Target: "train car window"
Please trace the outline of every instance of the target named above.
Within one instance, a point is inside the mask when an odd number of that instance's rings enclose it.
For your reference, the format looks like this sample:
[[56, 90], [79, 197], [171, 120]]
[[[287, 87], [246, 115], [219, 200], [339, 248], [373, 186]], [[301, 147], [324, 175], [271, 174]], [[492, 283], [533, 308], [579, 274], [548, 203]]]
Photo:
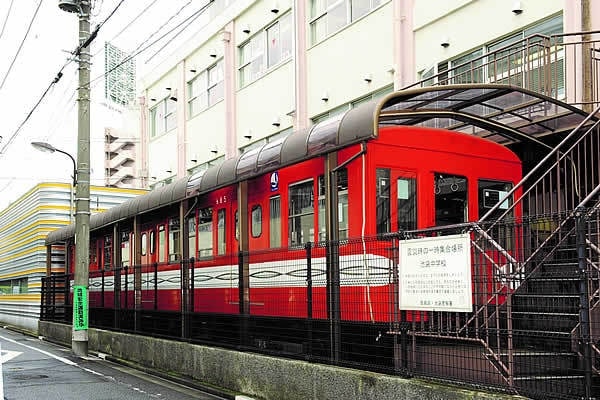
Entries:
[[376, 226], [378, 234], [390, 232], [391, 227], [390, 198], [390, 169], [376, 169], [376, 176]]
[[150, 253], [151, 255], [155, 254], [155, 232], [153, 229], [150, 233]]
[[226, 252], [226, 217], [225, 219], [226, 209], [220, 209], [217, 213], [217, 255], [224, 255]]
[[411, 230], [417, 228], [417, 212], [416, 179], [412, 178], [401, 177], [397, 179], [396, 186], [397, 184], [397, 230]]
[[165, 227], [164, 225], [160, 225], [158, 231], [158, 239], [157, 258], [158, 262], [166, 262], [167, 260], [167, 253], [165, 248], [166, 246], [166, 236]]
[[314, 242], [314, 185], [312, 179], [310, 181], [289, 186], [288, 230], [289, 246], [299, 246], [309, 241]]
[[270, 198], [269, 205], [270, 210], [269, 211], [269, 238], [270, 247], [273, 248], [281, 247], [281, 205], [280, 196], [274, 196]]
[[235, 240], [238, 241], [239, 241], [239, 225], [238, 210], [236, 210], [234, 215], [235, 225], [234, 223], [235, 229]]
[[[500, 200], [504, 198], [512, 188], [512, 184], [510, 183], [487, 180], [478, 180], [478, 199], [479, 218], [485, 215], [491, 209], [498, 204]], [[493, 228], [494, 232], [494, 236], [503, 247], [508, 250], [513, 249], [514, 245], [514, 228], [505, 224], [496, 224]], [[501, 217], [512, 205], [512, 196], [501, 203], [497, 209], [487, 218], [488, 222], [494, 221]], [[513, 216], [512, 211], [505, 216], [510, 219]]]
[[180, 223], [179, 218], [173, 218], [169, 220], [169, 241], [168, 245], [169, 253], [169, 261], [176, 261], [180, 259], [180, 242], [181, 234]]
[[[347, 169], [343, 168], [337, 172], [338, 208], [338, 235], [340, 240], [348, 238], [348, 188]], [[326, 241], [325, 196], [325, 182], [324, 177], [322, 174], [319, 178], [319, 200], [318, 204], [319, 210], [318, 220], [319, 226], [319, 241]]]
[[110, 270], [112, 262], [112, 236], [108, 235], [104, 237], [104, 250], [103, 265], [105, 270]]
[[130, 241], [129, 232], [121, 232], [120, 238], [121, 244], [120, 242], [121, 254], [121, 265], [124, 266], [130, 266]]
[[195, 216], [194, 216], [187, 218], [188, 236], [188, 251], [189, 257], [195, 257], [196, 251], [196, 220]]
[[94, 241], [90, 240], [89, 257], [89, 269], [92, 270], [96, 270], [98, 269], [97, 258], [97, 243]]
[[145, 232], [141, 234], [141, 254], [142, 256], [146, 256], [147, 254], [147, 233]]
[[257, 238], [261, 236], [262, 232], [262, 208], [259, 204], [252, 207], [251, 216], [252, 220], [251, 225], [251, 229], [252, 237]]
[[207, 208], [199, 210], [198, 218], [198, 257], [209, 257], [213, 255], [213, 229], [212, 212], [212, 208]]
[[468, 221], [468, 204], [467, 200], [468, 188], [466, 177], [455, 175], [435, 173], [434, 177], [435, 187], [435, 210], [436, 220], [435, 222], [437, 226], [461, 223]]

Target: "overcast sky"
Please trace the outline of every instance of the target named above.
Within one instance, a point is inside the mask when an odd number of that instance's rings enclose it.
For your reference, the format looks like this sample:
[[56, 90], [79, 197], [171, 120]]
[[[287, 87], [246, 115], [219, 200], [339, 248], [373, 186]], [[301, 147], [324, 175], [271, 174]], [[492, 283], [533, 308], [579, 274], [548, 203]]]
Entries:
[[[72, 163], [66, 156], [39, 152], [30, 145], [31, 141], [45, 141], [76, 156], [77, 118], [76, 86], [78, 81], [77, 62], [72, 62], [64, 68], [62, 78], [53, 86], [37, 108], [33, 109], [57, 74], [70, 59], [70, 53], [78, 44], [78, 16], [59, 10], [58, 0], [0, 0], [0, 114], [2, 118], [0, 137], [0, 212], [38, 183], [44, 181], [70, 182]], [[102, 27], [99, 35], [92, 45], [91, 53], [97, 56], [92, 59], [92, 81], [103, 73], [103, 53], [99, 52], [107, 40], [128, 52], [134, 52], [163, 35], [202, 7], [206, 0], [125, 0], [113, 15]], [[182, 34], [172, 41], [167, 37], [137, 56], [138, 76], [142, 76], [167, 57], [182, 40], [199, 29], [198, 24], [193, 24]], [[106, 18], [122, 0], [93, 0], [92, 29]], [[93, 171], [91, 185], [103, 185], [102, 171]], [[103, 142], [99, 139], [91, 142], [91, 152], [103, 152]], [[92, 97], [92, 103], [102, 103], [104, 99]], [[168, 39], [170, 44], [160, 51]], [[96, 124], [104, 122], [92, 120]]]

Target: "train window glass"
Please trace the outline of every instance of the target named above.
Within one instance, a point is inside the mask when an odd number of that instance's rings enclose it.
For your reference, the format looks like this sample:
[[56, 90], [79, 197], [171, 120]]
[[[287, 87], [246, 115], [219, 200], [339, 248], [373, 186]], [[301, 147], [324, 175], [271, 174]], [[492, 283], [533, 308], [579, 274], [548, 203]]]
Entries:
[[97, 270], [98, 268], [97, 261], [96, 244], [94, 241], [90, 240], [89, 257], [89, 269], [92, 270]]
[[181, 234], [180, 223], [178, 218], [173, 218], [169, 220], [169, 241], [168, 245], [169, 253], [169, 261], [176, 261], [180, 259], [180, 242]]
[[199, 210], [198, 218], [198, 257], [209, 257], [213, 255], [213, 229], [212, 212], [212, 208], [207, 208]]
[[281, 247], [281, 211], [280, 196], [274, 196], [270, 198], [269, 205], [270, 210], [269, 211], [270, 218], [269, 221], [270, 226], [269, 227], [270, 247], [272, 248]]
[[[510, 183], [487, 180], [478, 180], [478, 200], [479, 218], [483, 217], [489, 211], [495, 206], [512, 190], [512, 184]], [[514, 229], [510, 223], [502, 223], [495, 224], [493, 228], [493, 236], [501, 246], [508, 250], [512, 249], [514, 244]], [[499, 218], [509, 209], [512, 204], [512, 196], [504, 201], [498, 206], [486, 220], [491, 223], [495, 221]], [[511, 210], [505, 217], [511, 219], [513, 215]]]
[[416, 213], [417, 206], [416, 191], [416, 180], [413, 178], [406, 178], [402, 177], [397, 179], [397, 224], [398, 230], [411, 230], [417, 228]]
[[314, 185], [312, 179], [310, 181], [289, 186], [288, 231], [289, 235], [288, 240], [290, 246], [299, 246], [309, 241], [314, 242]]
[[256, 205], [252, 207], [251, 216], [252, 216], [251, 229], [252, 237], [256, 238], [260, 236], [262, 233], [262, 208], [260, 205]]
[[165, 248], [166, 246], [166, 234], [164, 225], [160, 225], [158, 231], [158, 241], [157, 256], [158, 262], [166, 262], [167, 260], [167, 253]]
[[121, 250], [121, 265], [124, 266], [130, 266], [130, 241], [129, 232], [121, 232], [121, 242], [120, 246]]
[[195, 257], [196, 251], [196, 220], [195, 216], [194, 216], [187, 218], [188, 236], [188, 253], [190, 257]]
[[108, 235], [104, 237], [104, 250], [103, 265], [105, 270], [109, 270], [111, 268], [112, 260], [112, 236]]
[[147, 254], [147, 233], [145, 232], [141, 234], [141, 254], [142, 256], [146, 256]]
[[155, 231], [151, 231], [150, 234], [150, 243], [149, 241], [150, 249], [150, 253], [151, 255], [155, 254]]
[[226, 219], [225, 217], [226, 213], [226, 209], [220, 209], [217, 213], [217, 254], [222, 255], [226, 253]]
[[390, 169], [376, 169], [376, 226], [378, 234], [390, 232], [391, 227], [390, 198]]
[[[348, 188], [347, 169], [343, 168], [337, 172], [338, 208], [338, 239], [347, 239], [348, 235]], [[325, 184], [324, 177], [322, 174], [319, 178], [319, 200], [318, 204], [319, 210], [318, 220], [319, 226], [319, 241], [326, 241], [326, 235], [325, 202]]]
[[468, 220], [467, 207], [468, 203], [467, 201], [468, 187], [466, 177], [455, 175], [435, 173], [434, 177], [435, 205], [436, 225], [448, 225], [466, 222]]
[[235, 223], [234, 222], [235, 228], [235, 240], [238, 241], [239, 241], [239, 225], [238, 210], [236, 210], [234, 215]]

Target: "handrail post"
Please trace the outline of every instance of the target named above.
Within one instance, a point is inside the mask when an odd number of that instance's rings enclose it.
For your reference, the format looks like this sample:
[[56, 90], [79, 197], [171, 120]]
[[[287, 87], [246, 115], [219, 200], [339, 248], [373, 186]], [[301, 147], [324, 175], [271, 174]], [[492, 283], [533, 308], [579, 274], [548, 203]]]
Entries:
[[591, 346], [590, 307], [588, 283], [589, 276], [585, 251], [586, 251], [586, 216], [585, 207], [580, 207], [575, 211], [576, 234], [576, 244], [579, 276], [580, 310], [579, 314], [580, 322], [580, 345], [582, 346], [584, 375], [585, 381], [585, 399], [591, 398], [592, 380], [592, 363]]

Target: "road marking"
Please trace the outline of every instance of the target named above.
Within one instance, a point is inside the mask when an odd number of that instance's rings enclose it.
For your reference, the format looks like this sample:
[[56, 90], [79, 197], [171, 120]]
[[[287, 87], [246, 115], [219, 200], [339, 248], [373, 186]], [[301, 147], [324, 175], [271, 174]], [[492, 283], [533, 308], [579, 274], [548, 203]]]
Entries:
[[53, 354], [35, 347], [24, 344], [12, 339], [2, 336], [0, 336], [0, 339], [7, 341], [11, 343], [16, 344], [35, 351], [55, 359], [68, 365], [77, 366], [78, 366], [77, 363], [62, 357]]
[[3, 350], [1, 351], [0, 352], [0, 364], [3, 364], [24, 353], [21, 352], [4, 350]]

